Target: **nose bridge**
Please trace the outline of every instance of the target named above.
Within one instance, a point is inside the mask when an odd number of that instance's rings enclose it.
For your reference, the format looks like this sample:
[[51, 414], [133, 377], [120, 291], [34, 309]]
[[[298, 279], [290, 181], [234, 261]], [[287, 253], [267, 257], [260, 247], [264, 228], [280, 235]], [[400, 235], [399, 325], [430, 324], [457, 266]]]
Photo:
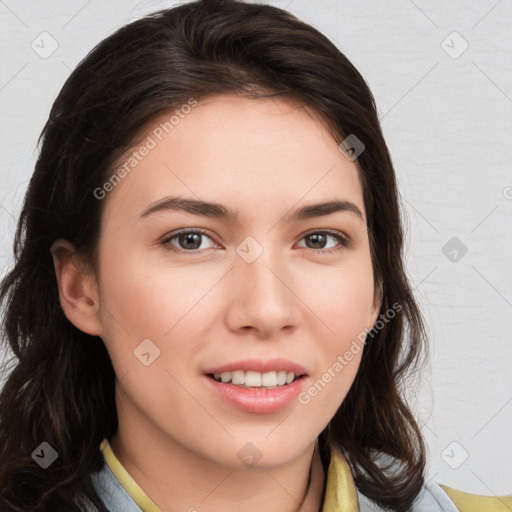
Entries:
[[259, 244], [259, 255], [253, 260], [245, 255], [258, 250], [258, 246], [250, 239], [247, 244], [241, 243], [240, 247], [248, 252], [238, 251], [239, 255], [235, 264], [235, 285], [238, 290], [236, 297], [235, 306], [238, 310], [239, 321], [245, 325], [255, 327], [261, 330], [277, 329], [292, 324], [297, 320], [296, 314], [295, 296], [291, 290], [293, 277], [286, 262], [286, 256], [278, 248], [271, 245], [271, 237], [267, 237], [265, 245]]
[[[243, 271], [245, 277], [249, 282], [254, 294], [262, 292], [275, 296], [281, 296], [285, 290], [283, 290], [284, 286], [282, 280], [285, 279], [282, 258], [277, 252], [272, 250], [267, 246], [259, 257], [254, 262], [245, 264]], [[281, 280], [277, 277], [281, 273]]]

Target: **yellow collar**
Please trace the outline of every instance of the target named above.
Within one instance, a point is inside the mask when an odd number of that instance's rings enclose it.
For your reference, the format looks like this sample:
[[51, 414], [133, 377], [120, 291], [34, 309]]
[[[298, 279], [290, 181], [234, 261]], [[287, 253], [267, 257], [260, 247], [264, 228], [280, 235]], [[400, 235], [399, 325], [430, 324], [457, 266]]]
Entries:
[[108, 441], [105, 437], [100, 446], [100, 449], [104, 457], [107, 464], [119, 482], [130, 496], [143, 512], [162, 512], [157, 506], [134, 480], [114, 454]]
[[[355, 487], [349, 467], [341, 453], [337, 452], [332, 452], [327, 477], [326, 489], [322, 512], [358, 512], [358, 501]], [[143, 512], [162, 512], [157, 506], [134, 480], [114, 454], [106, 437], [100, 445], [100, 449], [104, 457], [107, 464], [119, 482], [130, 496]]]
[[331, 458], [328, 470], [325, 495], [322, 512], [358, 512], [359, 510], [357, 494], [356, 489], [350, 469], [345, 459], [341, 453], [336, 451], [331, 451]]

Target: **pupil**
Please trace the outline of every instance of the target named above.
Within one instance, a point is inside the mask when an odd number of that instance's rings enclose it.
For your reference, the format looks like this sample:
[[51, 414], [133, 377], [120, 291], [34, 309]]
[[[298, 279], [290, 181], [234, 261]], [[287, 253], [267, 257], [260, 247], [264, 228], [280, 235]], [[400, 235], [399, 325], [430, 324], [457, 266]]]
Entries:
[[[318, 243], [319, 241], [322, 242], [322, 241], [325, 242], [325, 236], [321, 234], [311, 234], [313, 235], [309, 235], [307, 239], [310, 241], [313, 240], [314, 242], [312, 243]], [[323, 248], [323, 243], [322, 246], [321, 248]], [[319, 247], [315, 247], [313, 248], [317, 248]]]
[[[187, 233], [189, 234], [182, 235], [181, 241], [185, 240], [184, 247], [190, 249], [196, 249], [201, 246], [200, 241], [200, 234], [194, 233]], [[189, 245], [190, 243], [192, 247]]]

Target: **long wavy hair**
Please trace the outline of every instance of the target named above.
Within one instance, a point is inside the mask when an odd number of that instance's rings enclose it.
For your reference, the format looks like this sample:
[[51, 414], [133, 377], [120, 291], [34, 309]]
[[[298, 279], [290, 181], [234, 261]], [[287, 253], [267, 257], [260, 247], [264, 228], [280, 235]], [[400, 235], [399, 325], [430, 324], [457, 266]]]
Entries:
[[[70, 75], [53, 105], [39, 140], [40, 150], [18, 223], [14, 243], [15, 264], [1, 283], [0, 296], [3, 318], [2, 344], [14, 354], [3, 369], [6, 379], [0, 394], [0, 509], [4, 512], [81, 511], [87, 502], [100, 512], [106, 511], [88, 476], [105, 464], [98, 448], [102, 439], [112, 437], [118, 426], [114, 395], [117, 378], [102, 339], [82, 332], [70, 323], [61, 308], [50, 246], [59, 238], [68, 239], [94, 268], [104, 202], [93, 193], [107, 181], [142, 127], [156, 116], [185, 104], [189, 98], [200, 99], [220, 93], [256, 98], [281, 96], [301, 101], [325, 122], [337, 144], [353, 133], [366, 147], [356, 161], [362, 184], [375, 283], [375, 296], [382, 300], [381, 315], [398, 303], [402, 308], [367, 341], [356, 378], [343, 403], [319, 438], [324, 464], [334, 448], [344, 453], [359, 491], [386, 509], [408, 511], [424, 483], [425, 447], [422, 435], [404, 396], [404, 383], [423, 365], [426, 343], [424, 324], [409, 283], [403, 263], [403, 231], [395, 172], [380, 126], [374, 98], [362, 76], [336, 46], [314, 28], [279, 8], [230, 0], [204, 0], [160, 11], [124, 26], [96, 46]], [[57, 450], [58, 458], [49, 468], [43, 470], [30, 455], [44, 440]], [[384, 452], [400, 462], [398, 470], [388, 471], [376, 457]]]

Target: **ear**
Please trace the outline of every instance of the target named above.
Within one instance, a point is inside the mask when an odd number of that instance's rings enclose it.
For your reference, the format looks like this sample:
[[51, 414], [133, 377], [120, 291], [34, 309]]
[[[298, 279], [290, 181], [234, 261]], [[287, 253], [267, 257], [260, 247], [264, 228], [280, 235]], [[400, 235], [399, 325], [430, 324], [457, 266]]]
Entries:
[[97, 283], [95, 277], [78, 255], [74, 246], [66, 240], [60, 239], [54, 242], [50, 248], [53, 258], [58, 287], [61, 306], [68, 320], [79, 329], [88, 334], [101, 336], [102, 331], [100, 319], [100, 307]]

